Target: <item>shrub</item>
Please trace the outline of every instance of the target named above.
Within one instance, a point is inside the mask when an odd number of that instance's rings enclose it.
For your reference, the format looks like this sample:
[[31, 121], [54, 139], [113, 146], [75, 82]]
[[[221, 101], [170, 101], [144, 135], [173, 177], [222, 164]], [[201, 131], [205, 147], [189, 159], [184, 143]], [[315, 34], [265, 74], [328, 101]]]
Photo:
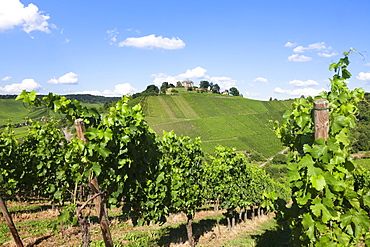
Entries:
[[265, 157], [261, 154], [254, 150], [250, 152], [248, 156], [250, 161], [257, 161], [255, 162], [265, 161]]
[[272, 160], [273, 164], [286, 164], [287, 160], [287, 156], [284, 154], [277, 154], [277, 156], [276, 154]]

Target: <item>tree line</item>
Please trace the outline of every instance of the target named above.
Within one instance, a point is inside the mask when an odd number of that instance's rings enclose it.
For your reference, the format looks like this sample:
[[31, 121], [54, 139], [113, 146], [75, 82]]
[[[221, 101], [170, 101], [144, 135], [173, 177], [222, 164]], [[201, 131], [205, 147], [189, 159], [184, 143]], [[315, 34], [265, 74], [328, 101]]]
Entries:
[[[170, 90], [171, 88], [171, 93], [175, 93], [179, 92], [175, 89], [178, 88], [185, 88], [179, 80], [175, 85], [167, 82], [163, 82], [160, 87], [157, 86], [153, 84], [147, 86], [147, 88], [143, 91], [139, 93], [136, 93], [131, 96], [133, 99], [142, 96], [155, 96], [159, 94], [166, 94], [169, 88]], [[188, 92], [189, 91], [193, 91], [201, 88], [201, 92], [209, 92], [217, 94], [223, 93], [219, 90], [221, 89], [219, 85], [212, 82], [206, 81], [200, 81], [199, 86], [198, 88], [197, 86], [187, 87]], [[236, 87], [232, 87], [229, 89], [224, 91], [226, 94], [234, 96], [242, 96], [239, 91]]]

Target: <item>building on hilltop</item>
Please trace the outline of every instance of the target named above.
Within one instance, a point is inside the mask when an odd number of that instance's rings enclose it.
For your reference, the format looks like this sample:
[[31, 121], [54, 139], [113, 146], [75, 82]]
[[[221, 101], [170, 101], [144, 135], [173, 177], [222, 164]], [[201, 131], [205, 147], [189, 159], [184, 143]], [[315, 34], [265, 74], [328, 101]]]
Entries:
[[183, 81], [182, 84], [182, 86], [187, 87], [193, 87], [194, 85], [194, 83], [192, 81], [188, 80], [187, 81]]

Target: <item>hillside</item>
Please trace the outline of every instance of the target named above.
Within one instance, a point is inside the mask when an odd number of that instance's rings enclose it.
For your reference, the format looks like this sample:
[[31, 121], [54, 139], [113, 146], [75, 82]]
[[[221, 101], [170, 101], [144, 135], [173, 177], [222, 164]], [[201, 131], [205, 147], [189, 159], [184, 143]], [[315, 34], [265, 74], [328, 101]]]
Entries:
[[[14, 123], [22, 123], [27, 116], [34, 119], [45, 117], [49, 117], [60, 118], [61, 116], [54, 114], [46, 109], [42, 107], [38, 108], [26, 108], [22, 102], [14, 99], [18, 96], [16, 95], [0, 95], [0, 126], [6, 125], [10, 119]], [[89, 107], [93, 107], [100, 108], [106, 103], [117, 101], [121, 98], [119, 97], [108, 97], [98, 96], [86, 94], [77, 94], [75, 95], [64, 95], [69, 99], [73, 100], [75, 99], [79, 101], [84, 105]], [[38, 98], [41, 98], [47, 95], [37, 95]]]
[[46, 109], [39, 108], [37, 109], [27, 109], [21, 101], [16, 101], [13, 99], [0, 99], [0, 126], [5, 125], [9, 122], [7, 121], [10, 120], [14, 123], [19, 123], [24, 122], [25, 117], [36, 118], [40, 118], [46, 114]]
[[260, 101], [243, 98], [207, 93], [186, 92], [184, 89], [178, 93], [171, 95], [149, 96], [135, 99], [135, 104], [139, 102], [142, 106], [148, 123], [160, 136], [163, 130], [168, 131], [174, 130], [178, 134], [188, 135], [193, 138], [200, 136], [203, 143], [203, 148], [205, 152], [211, 153], [216, 145], [232, 146], [241, 151], [248, 151], [255, 150], [267, 157], [274, 154], [283, 148], [272, 130], [272, 124], [268, 120], [279, 120], [284, 112], [290, 105], [292, 101]]
[[[160, 136], [164, 130], [167, 131], [175, 130], [175, 133], [189, 136], [193, 138], [197, 137], [201, 137], [204, 151], [211, 154], [217, 144], [235, 147], [240, 151], [249, 151], [254, 150], [262, 154], [266, 157], [270, 156], [281, 150], [282, 146], [272, 130], [272, 124], [268, 120], [279, 120], [284, 112], [289, 106], [292, 101], [260, 101], [243, 98], [217, 94], [205, 93], [188, 92], [183, 89], [179, 88], [179, 93], [171, 95], [149, 96], [136, 98], [129, 103], [133, 104], [140, 103], [142, 106], [148, 123]], [[45, 108], [33, 109], [27, 109], [21, 101], [16, 101], [13, 99], [0, 99], [0, 126], [4, 125], [11, 119], [13, 123], [18, 123], [23, 122], [25, 117], [38, 118], [51, 115]], [[104, 102], [100, 102], [101, 98], [97, 98], [88, 96], [88, 102], [83, 105], [98, 107], [104, 106]]]

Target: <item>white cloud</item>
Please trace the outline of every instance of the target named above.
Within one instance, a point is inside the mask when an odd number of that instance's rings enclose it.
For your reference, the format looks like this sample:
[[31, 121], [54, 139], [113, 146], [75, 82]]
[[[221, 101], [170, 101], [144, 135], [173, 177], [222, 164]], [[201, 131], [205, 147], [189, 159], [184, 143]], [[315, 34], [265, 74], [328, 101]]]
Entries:
[[215, 83], [213, 84], [217, 84], [223, 89], [228, 89], [236, 85], [236, 80], [231, 79], [230, 77], [210, 77], [209, 81]]
[[256, 82], [261, 82], [268, 83], [268, 80], [265, 78], [261, 77], [257, 77], [257, 78], [253, 80]]
[[288, 47], [294, 47], [298, 44], [294, 43], [288, 42], [283, 46]]
[[159, 86], [164, 82], [166, 82], [171, 83], [175, 85], [177, 81], [183, 81], [191, 78], [193, 79], [197, 79], [201, 80], [206, 78], [209, 79], [209, 77], [205, 74], [207, 70], [199, 66], [193, 69], [189, 69], [184, 73], [180, 74], [176, 76], [168, 76], [168, 75], [164, 73], [154, 74], [150, 75], [155, 79], [153, 81], [155, 85]]
[[87, 91], [77, 92], [74, 94], [88, 94], [101, 96], [112, 97], [121, 97], [121, 96], [134, 93], [137, 90], [128, 83], [124, 83], [124, 84], [116, 84], [114, 90], [108, 90], [108, 89], [101, 91], [95, 90], [91, 91]]
[[117, 41], [117, 36], [119, 33], [116, 28], [112, 30], [109, 30], [107, 31], [108, 37], [110, 41], [110, 45], [112, 45], [116, 43]]
[[293, 51], [297, 53], [301, 53], [304, 52], [305, 48], [303, 46], [299, 46], [293, 49]]
[[214, 76], [214, 77], [207, 75], [206, 74], [207, 70], [201, 67], [197, 67], [193, 69], [189, 69], [184, 73], [180, 74], [176, 76], [170, 76], [164, 73], [154, 74], [150, 76], [154, 78], [153, 83], [158, 86], [159, 86], [164, 82], [173, 83], [175, 86], [177, 81], [182, 81], [192, 79], [196, 79], [197, 81], [193, 81], [196, 86], [198, 82], [199, 81], [204, 80], [208, 80], [206, 81], [212, 82], [219, 85], [221, 89], [228, 89], [236, 84], [236, 80], [231, 79], [233, 78], [223, 76], [221, 77]]
[[286, 90], [279, 87], [276, 87], [274, 90], [275, 93], [283, 94], [287, 94], [293, 96], [302, 96], [300, 95], [309, 96], [315, 96], [319, 94], [320, 92], [325, 91], [326, 91], [324, 88], [320, 89], [306, 88], [291, 90]]
[[356, 78], [363, 81], [369, 81], [370, 83], [370, 72], [368, 73], [360, 72], [358, 76]]
[[294, 54], [288, 57], [289, 62], [290, 61], [297, 62], [305, 62], [310, 61], [313, 59], [310, 57], [302, 55]]
[[7, 76], [3, 78], [2, 77], [1, 81], [9, 81], [11, 78], [11, 76]]
[[[176, 49], [180, 49], [184, 48], [186, 44], [179, 38], [177, 37], [168, 38], [160, 36], [156, 37], [155, 34], [152, 34], [147, 36], [136, 38], [132, 37], [118, 43], [118, 47], [129, 46], [139, 48], [159, 48], [171, 50]], [[109, 33], [110, 37], [111, 44], [116, 42], [117, 40], [117, 33]]]
[[188, 69], [185, 73], [179, 75], [179, 77], [186, 79], [187, 78], [201, 78], [205, 77], [205, 74], [207, 70], [203, 68], [198, 66], [198, 67], [195, 68], [191, 70]]
[[19, 0], [0, 0], [0, 31], [3, 31], [14, 28], [16, 26], [22, 26], [24, 31], [28, 33], [35, 31], [39, 31], [43, 32], [50, 33], [49, 24], [47, 21], [50, 17], [49, 15], [43, 15], [41, 11], [39, 11], [38, 7], [32, 3], [25, 7]]
[[0, 87], [0, 93], [5, 94], [18, 94], [22, 92], [22, 90], [32, 91], [33, 90], [37, 90], [41, 88], [41, 85], [34, 81], [34, 79], [25, 79], [20, 83], [16, 83], [4, 86], [5, 87]]
[[366, 63], [365, 66], [370, 66], [370, 63]]
[[316, 86], [320, 84], [313, 80], [301, 81], [303, 80], [291, 80], [293, 81], [289, 81], [288, 84], [293, 85], [298, 87], [309, 86]]
[[320, 50], [320, 51], [322, 50], [331, 49], [331, 47], [326, 47], [325, 42], [316, 42], [318, 43], [311, 44], [306, 47], [300, 46], [297, 47], [292, 50], [296, 53], [302, 53], [307, 50]]
[[245, 98], [245, 96], [252, 97], [256, 97], [260, 96], [260, 93], [256, 93], [248, 91], [245, 91], [243, 95]]
[[322, 52], [324, 53], [318, 53], [319, 56], [324, 57], [328, 57], [326, 58], [332, 57], [338, 54], [334, 52], [332, 53], [328, 53]]
[[53, 78], [46, 82], [48, 83], [53, 84], [77, 84], [78, 80], [78, 75], [72, 72], [70, 72], [62, 76], [57, 79]]

